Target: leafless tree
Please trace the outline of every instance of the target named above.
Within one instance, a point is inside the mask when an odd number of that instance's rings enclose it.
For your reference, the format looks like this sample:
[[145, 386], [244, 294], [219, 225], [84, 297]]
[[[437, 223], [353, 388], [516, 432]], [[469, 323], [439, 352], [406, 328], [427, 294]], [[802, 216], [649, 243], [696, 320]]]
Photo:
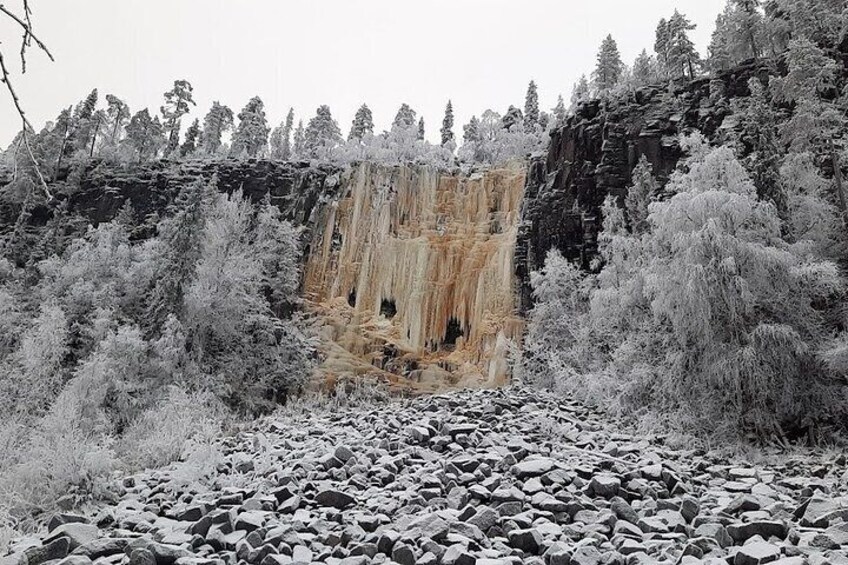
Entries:
[[[52, 195], [39, 168], [30, 144], [29, 135], [34, 129], [26, 116], [18, 96], [12, 83], [11, 75], [4, 56], [3, 42], [0, 40], [0, 80], [6, 87], [11, 97], [16, 110], [21, 119], [22, 132], [18, 144], [23, 144], [32, 162], [37, 176], [48, 200], [52, 200]], [[8, 18], [22, 29], [22, 39], [20, 45], [21, 74], [26, 73], [27, 63], [27, 52], [33, 43], [53, 61], [53, 56], [47, 47], [33, 32], [33, 26], [31, 18], [32, 13], [29, 4], [29, 0], [22, 0], [22, 14], [16, 14], [0, 2], [0, 17]]]

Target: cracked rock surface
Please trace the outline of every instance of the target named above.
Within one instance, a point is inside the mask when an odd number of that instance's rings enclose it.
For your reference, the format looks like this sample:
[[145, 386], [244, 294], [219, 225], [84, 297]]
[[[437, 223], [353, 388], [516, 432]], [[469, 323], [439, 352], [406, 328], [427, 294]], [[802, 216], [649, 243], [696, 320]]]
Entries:
[[121, 478], [114, 502], [88, 515], [62, 514], [52, 517], [43, 537], [18, 542], [0, 565], [278, 565], [301, 564], [502, 565], [511, 564], [580, 565], [703, 564], [757, 565], [848, 564], [848, 474], [844, 455], [784, 456], [780, 465], [750, 465], [708, 453], [670, 449], [659, 438], [647, 439], [621, 432], [587, 407], [535, 391], [513, 388], [494, 391], [465, 391], [357, 409], [322, 411], [257, 422], [253, 428], [218, 442], [223, 458], [205, 478], [188, 480], [180, 465]]

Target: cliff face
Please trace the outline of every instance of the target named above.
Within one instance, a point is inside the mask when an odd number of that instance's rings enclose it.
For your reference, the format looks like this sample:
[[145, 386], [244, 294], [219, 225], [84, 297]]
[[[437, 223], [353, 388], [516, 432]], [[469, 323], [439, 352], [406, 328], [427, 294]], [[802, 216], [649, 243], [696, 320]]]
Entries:
[[695, 81], [673, 92], [661, 87], [645, 87], [628, 96], [601, 102], [596, 100], [580, 105], [575, 115], [553, 133], [547, 155], [531, 161], [516, 250], [516, 273], [519, 280], [522, 310], [532, 305], [529, 277], [531, 272], [543, 266], [546, 252], [555, 247], [567, 257], [588, 266], [597, 249], [597, 235], [601, 225], [599, 210], [607, 195], [624, 196], [631, 181], [632, 172], [641, 157], [646, 156], [662, 185], [680, 160], [679, 135], [697, 130], [714, 141], [719, 141], [733, 125], [726, 118], [731, 112], [731, 100], [749, 95], [747, 81], [756, 74], [767, 80], [768, 72], [763, 66], [747, 65], [715, 78]]
[[219, 190], [229, 193], [241, 189], [247, 198], [257, 202], [267, 197], [280, 208], [287, 219], [298, 225], [310, 225], [314, 209], [335, 196], [339, 181], [339, 169], [331, 166], [311, 166], [305, 163], [288, 163], [266, 160], [225, 160], [221, 161], [156, 162], [141, 166], [123, 168], [93, 164], [84, 171], [79, 182], [80, 188], [69, 196], [69, 208], [96, 223], [108, 221], [115, 217], [126, 201], [130, 202], [141, 219], [152, 213], [162, 213], [173, 200], [182, 186], [192, 182], [217, 180]]
[[508, 344], [519, 339], [524, 325], [516, 316], [517, 307], [513, 257], [525, 180], [524, 167], [519, 165], [470, 175], [442, 173], [426, 167], [384, 167], [362, 164], [344, 174], [340, 199], [322, 210], [307, 259], [304, 276], [304, 296], [325, 321], [324, 338], [330, 344], [325, 369], [329, 375], [375, 373], [395, 383], [423, 387], [457, 381], [499, 383], [506, 377]]

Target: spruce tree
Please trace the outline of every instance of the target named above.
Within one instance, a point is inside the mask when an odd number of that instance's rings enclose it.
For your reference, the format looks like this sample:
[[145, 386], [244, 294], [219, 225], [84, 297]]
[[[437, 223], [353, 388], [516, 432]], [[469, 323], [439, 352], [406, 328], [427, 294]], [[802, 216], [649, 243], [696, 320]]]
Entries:
[[441, 137], [441, 145], [444, 146], [453, 141], [455, 137], [453, 132], [454, 122], [454, 118], [452, 102], [449, 100], [446, 106], [441, 131], [440, 129]]
[[422, 116], [419, 120], [418, 125], [418, 140], [422, 142], [425, 138], [425, 123], [423, 118]]
[[367, 104], [363, 104], [356, 112], [348, 138], [349, 141], [356, 140], [363, 140], [367, 134], [373, 134], [374, 128], [372, 112], [371, 111]]
[[215, 155], [221, 147], [223, 133], [229, 130], [233, 127], [234, 117], [232, 110], [228, 107], [219, 103], [218, 101], [214, 101], [209, 111], [204, 118], [202, 140], [202, 151], [207, 155]]
[[327, 152], [331, 150], [340, 144], [342, 140], [341, 132], [336, 121], [333, 119], [330, 108], [326, 105], [321, 105], [316, 112], [316, 116], [311, 119], [306, 128], [304, 135], [304, 148], [307, 155], [311, 158], [320, 158], [325, 157]]
[[668, 79], [670, 75], [670, 61], [669, 57], [671, 40], [670, 37], [669, 22], [663, 17], [658, 23], [656, 30], [654, 48], [657, 58], [659, 68], [661, 73], [664, 78]]
[[593, 78], [597, 90], [602, 93], [606, 93], [613, 89], [620, 81], [624, 68], [616, 42], [610, 34], [603, 41], [597, 57], [597, 63]]
[[165, 104], [161, 107], [161, 111], [164, 121], [165, 132], [168, 138], [168, 142], [166, 154], [173, 152], [179, 144], [179, 135], [181, 118], [190, 111], [190, 105], [197, 106], [193, 99], [193, 86], [186, 80], [176, 80], [172, 89], [164, 94], [165, 100]]
[[539, 121], [539, 103], [537, 86], [535, 82], [531, 80], [526, 93], [525, 102], [524, 116], [527, 123], [533, 125], [537, 124]]
[[244, 154], [249, 157], [257, 157], [267, 145], [270, 128], [267, 123], [264, 108], [264, 102], [257, 96], [250, 100], [238, 115], [239, 123], [232, 140], [231, 155], [237, 157]]
[[731, 68], [735, 63], [732, 46], [732, 34], [733, 30], [731, 29], [733, 13], [731, 5], [729, 0], [724, 12], [717, 17], [715, 29], [712, 35], [711, 42], [709, 46], [709, 55], [708, 64], [710, 71], [714, 73]]
[[742, 113], [742, 121], [744, 140], [751, 148], [751, 152], [744, 162], [750, 173], [760, 199], [770, 201], [774, 204], [781, 219], [787, 219], [787, 198], [780, 184], [780, 168], [783, 156], [780, 146], [776, 112], [764, 86], [758, 78], [751, 78], [748, 83], [751, 94], [748, 100], [747, 111]]

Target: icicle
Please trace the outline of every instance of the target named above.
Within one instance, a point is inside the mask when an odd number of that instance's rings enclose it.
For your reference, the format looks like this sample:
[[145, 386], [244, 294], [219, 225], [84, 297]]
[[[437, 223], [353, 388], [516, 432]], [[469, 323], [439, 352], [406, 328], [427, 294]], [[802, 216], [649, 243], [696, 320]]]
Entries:
[[[334, 373], [379, 373], [395, 383], [426, 379], [498, 384], [507, 377], [508, 342], [519, 340], [524, 328], [517, 314], [513, 258], [525, 182], [524, 166], [516, 165], [472, 175], [452, 176], [427, 167], [381, 167], [364, 163], [346, 173], [342, 198], [324, 212], [324, 225], [316, 229], [305, 271], [304, 288], [306, 298], [332, 329], [327, 334], [328, 371]], [[392, 317], [380, 314], [384, 304], [392, 304]]]

